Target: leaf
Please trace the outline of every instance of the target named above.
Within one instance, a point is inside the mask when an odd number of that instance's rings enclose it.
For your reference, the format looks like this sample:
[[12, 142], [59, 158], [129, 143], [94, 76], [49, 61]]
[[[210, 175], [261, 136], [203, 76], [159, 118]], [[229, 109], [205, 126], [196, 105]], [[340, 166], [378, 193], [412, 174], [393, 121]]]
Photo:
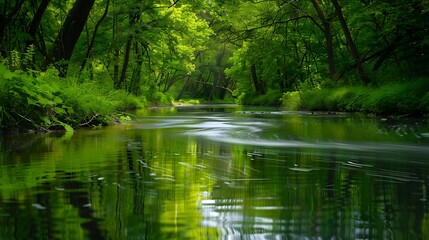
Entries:
[[38, 96], [38, 102], [42, 105], [46, 106], [47, 105], [53, 105], [53, 102], [48, 99], [45, 98], [41, 96]]
[[63, 108], [59, 107], [55, 107], [52, 109], [56, 112], [55, 113], [62, 115], [62, 114], [66, 114], [66, 112]]
[[68, 114], [72, 115], [72, 114], [76, 113], [75, 112], [72, 107], [66, 107]]
[[5, 75], [3, 74], [7, 72], [7, 71], [6, 67], [4, 65], [0, 64], [0, 76]]
[[60, 97], [56, 96], [55, 97], [53, 100], [53, 101], [55, 104], [59, 104], [63, 103], [63, 101]]
[[16, 74], [9, 71], [6, 71], [3, 76], [5, 79], [9, 79], [9, 80], [17, 76]]
[[65, 123], [62, 124], [62, 125], [66, 131], [67, 132], [73, 132], [74, 130], [71, 126]]
[[45, 117], [42, 117], [43, 122], [44, 120], [45, 125], [51, 125], [52, 123], [50, 119], [48, 117], [44, 116]]
[[[37, 96], [37, 92], [36, 94], [33, 90], [30, 90], [26, 87], [28, 86], [25, 86], [21, 87], [22, 92], [30, 96], [35, 97]], [[16, 89], [16, 90], [20, 90], [21, 89]]]
[[63, 127], [64, 127], [64, 128], [66, 132], [73, 132], [74, 130], [71, 126], [59, 120], [55, 119], [56, 122]]
[[122, 122], [127, 121], [131, 121], [131, 117], [127, 115], [123, 115], [119, 116], [120, 121]]

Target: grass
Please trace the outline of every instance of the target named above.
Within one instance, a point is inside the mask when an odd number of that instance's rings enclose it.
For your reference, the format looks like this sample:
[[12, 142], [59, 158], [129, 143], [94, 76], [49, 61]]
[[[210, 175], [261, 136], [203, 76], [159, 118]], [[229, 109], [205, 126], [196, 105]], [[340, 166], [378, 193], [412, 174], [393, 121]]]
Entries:
[[282, 95], [282, 106], [291, 110], [323, 110], [342, 111], [357, 112], [374, 113], [382, 115], [391, 114], [424, 114], [429, 112], [429, 85], [426, 79], [422, 78], [412, 82], [394, 82], [388, 83], [378, 86], [363, 86], [359, 85], [351, 86], [341, 86], [326, 88], [309, 90], [300, 92], [288, 92]]
[[262, 95], [258, 95], [246, 93], [241, 94], [238, 98], [238, 102], [241, 104], [246, 105], [267, 106], [280, 106], [282, 102], [281, 101], [282, 95], [280, 91], [278, 90], [271, 90], [266, 93], [266, 94]]

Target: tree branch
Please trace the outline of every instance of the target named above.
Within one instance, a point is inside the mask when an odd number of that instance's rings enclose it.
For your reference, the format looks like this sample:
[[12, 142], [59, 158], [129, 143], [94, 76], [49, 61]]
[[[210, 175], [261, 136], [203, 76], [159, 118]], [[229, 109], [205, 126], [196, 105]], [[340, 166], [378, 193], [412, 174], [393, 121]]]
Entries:
[[167, 8], [170, 8], [176, 5], [179, 1], [180, 0], [175, 0], [172, 5], [171, 5]]

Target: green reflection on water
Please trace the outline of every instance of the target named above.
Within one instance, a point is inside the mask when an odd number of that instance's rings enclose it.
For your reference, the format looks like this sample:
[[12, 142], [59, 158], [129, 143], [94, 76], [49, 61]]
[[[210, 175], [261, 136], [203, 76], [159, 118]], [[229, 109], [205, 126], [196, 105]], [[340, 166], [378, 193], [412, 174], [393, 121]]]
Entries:
[[0, 178], [0, 239], [232, 239], [251, 238], [272, 239], [329, 238], [346, 239], [366, 238], [377, 239], [429, 239], [428, 188], [429, 165], [427, 161], [428, 143], [425, 133], [429, 132], [426, 123], [405, 122], [398, 123], [346, 115], [287, 114], [279, 112], [236, 111], [230, 108], [224, 110], [184, 109], [161, 109], [136, 114], [141, 120], [100, 130], [81, 130], [67, 136], [61, 133], [39, 134], [7, 134], [1, 139]]

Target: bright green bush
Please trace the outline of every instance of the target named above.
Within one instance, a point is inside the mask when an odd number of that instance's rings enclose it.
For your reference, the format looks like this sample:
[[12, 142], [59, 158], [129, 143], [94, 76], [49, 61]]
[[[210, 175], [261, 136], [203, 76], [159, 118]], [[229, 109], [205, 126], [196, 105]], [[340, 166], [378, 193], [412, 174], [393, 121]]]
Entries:
[[70, 110], [64, 103], [61, 97], [60, 89], [56, 84], [47, 82], [18, 71], [14, 72], [9, 71], [2, 65], [0, 65], [0, 85], [2, 90], [0, 93], [1, 117], [0, 128], [19, 128], [17, 127], [45, 129], [52, 127], [62, 127], [68, 130], [72, 130], [70, 126], [61, 120]]
[[136, 96], [132, 94], [127, 93], [126, 91], [120, 90], [116, 90], [111, 93], [111, 97], [120, 101], [119, 109], [124, 110], [133, 110], [143, 108], [149, 105], [147, 102], [146, 97], [142, 96]]
[[301, 108], [302, 100], [300, 94], [300, 92], [296, 91], [292, 91], [294, 92], [287, 92], [283, 94], [282, 101], [282, 105], [285, 109], [290, 110], [298, 110]]
[[148, 101], [153, 105], [172, 105], [174, 99], [170, 96], [167, 94], [166, 94], [159, 92], [155, 92], [146, 97], [150, 100]]
[[18, 71], [12, 72], [6, 69], [6, 67], [0, 64], [0, 129], [20, 128], [44, 130], [53, 129], [64, 129], [68, 131], [84, 126], [89, 126], [111, 124], [118, 121], [119, 112], [128, 109], [140, 108], [146, 106], [146, 99], [143, 97], [136, 97], [121, 90], [113, 90], [98, 83], [93, 81], [87, 81], [77, 78], [59, 78], [56, 71], [51, 69], [42, 73], [33, 71], [32, 75]]

